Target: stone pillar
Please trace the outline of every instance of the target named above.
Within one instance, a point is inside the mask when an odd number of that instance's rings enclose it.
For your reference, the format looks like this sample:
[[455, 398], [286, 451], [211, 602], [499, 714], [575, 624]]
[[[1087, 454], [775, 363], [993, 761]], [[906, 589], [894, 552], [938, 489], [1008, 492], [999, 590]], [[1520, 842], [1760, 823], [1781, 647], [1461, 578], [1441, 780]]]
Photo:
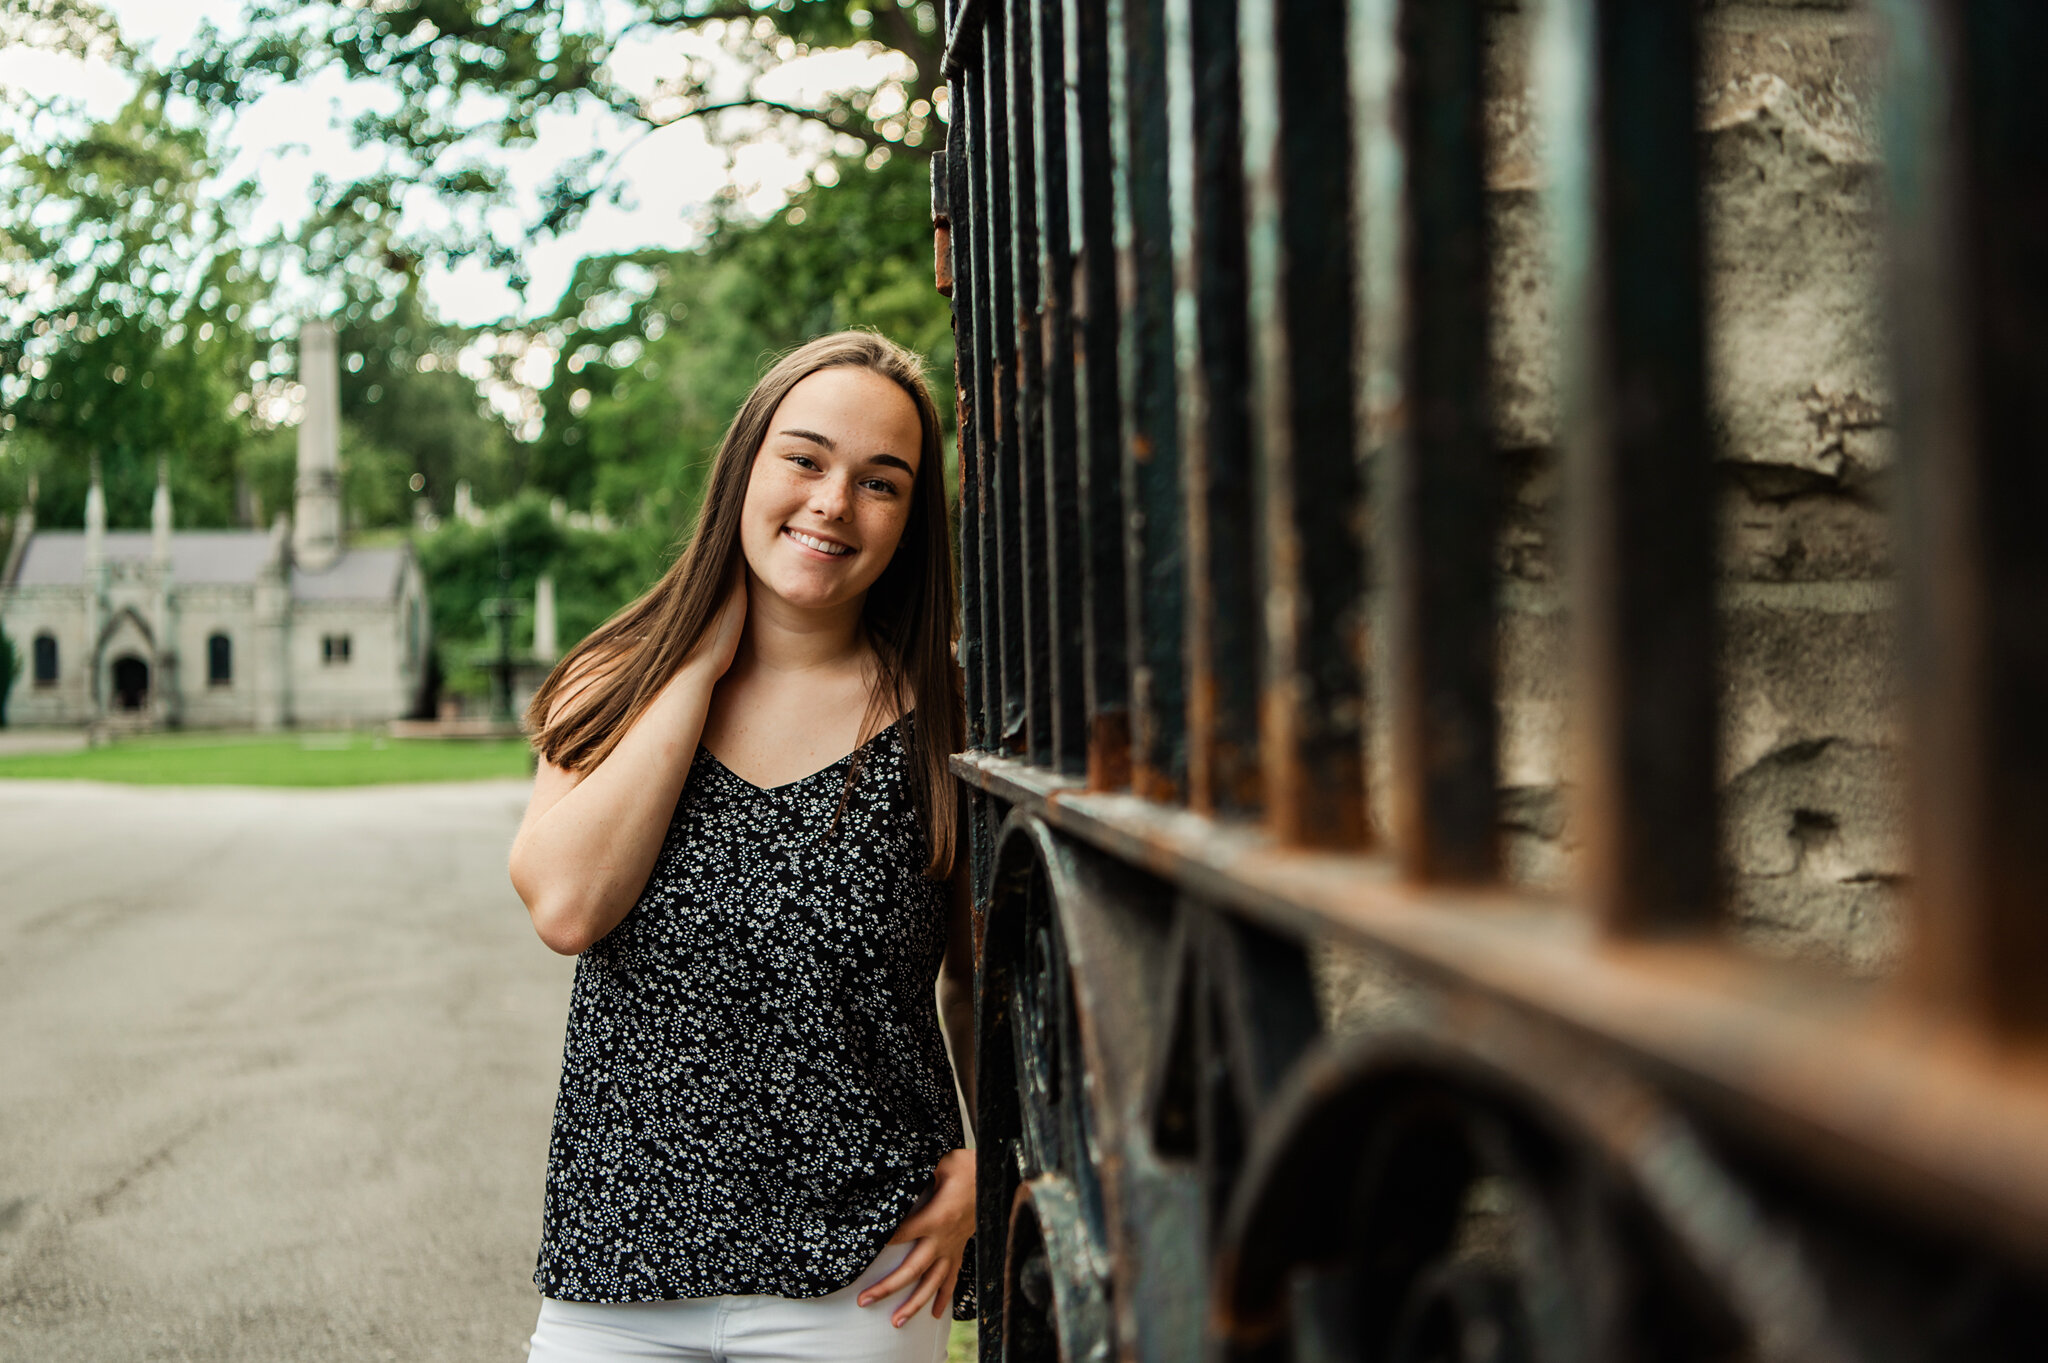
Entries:
[[533, 626], [534, 635], [533, 650], [534, 657], [541, 662], [552, 664], [557, 656], [557, 624], [554, 585], [551, 574], [542, 573], [536, 581]]
[[292, 544], [294, 561], [309, 572], [322, 572], [339, 557], [343, 549], [339, 462], [338, 365], [336, 331], [330, 322], [308, 322], [302, 327], [299, 340], [299, 371], [305, 393], [303, 417], [298, 432], [298, 466]]
[[151, 627], [155, 636], [156, 655], [153, 661], [150, 706], [153, 721], [160, 726], [179, 723], [182, 682], [179, 675], [175, 612], [173, 604], [172, 540], [173, 528], [172, 500], [168, 484], [168, 457], [159, 457], [158, 480], [152, 503]]
[[97, 724], [104, 718], [107, 700], [99, 642], [107, 591], [107, 570], [105, 558], [106, 508], [98, 456], [94, 455], [91, 462], [91, 482], [86, 502], [84, 559], [85, 597], [84, 663], [87, 669], [87, 707], [91, 722]]
[[255, 625], [251, 677], [255, 699], [254, 718], [255, 728], [269, 732], [286, 727], [291, 721], [290, 693], [289, 620], [291, 559], [289, 546], [290, 526], [281, 512], [273, 525], [270, 556], [258, 580], [254, 594]]

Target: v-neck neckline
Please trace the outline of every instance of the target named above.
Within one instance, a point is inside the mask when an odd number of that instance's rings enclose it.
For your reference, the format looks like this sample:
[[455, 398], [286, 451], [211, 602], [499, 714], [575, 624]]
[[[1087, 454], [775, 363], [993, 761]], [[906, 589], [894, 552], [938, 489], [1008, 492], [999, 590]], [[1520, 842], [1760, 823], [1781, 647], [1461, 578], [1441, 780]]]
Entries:
[[703, 743], [699, 743], [699, 750], [734, 780], [754, 791], [763, 794], [775, 794], [794, 788], [845, 765], [873, 746], [914, 711], [914, 707], [904, 710], [897, 720], [885, 725], [867, 741], [824, 767], [788, 782], [766, 787], [758, 785], [736, 772]]

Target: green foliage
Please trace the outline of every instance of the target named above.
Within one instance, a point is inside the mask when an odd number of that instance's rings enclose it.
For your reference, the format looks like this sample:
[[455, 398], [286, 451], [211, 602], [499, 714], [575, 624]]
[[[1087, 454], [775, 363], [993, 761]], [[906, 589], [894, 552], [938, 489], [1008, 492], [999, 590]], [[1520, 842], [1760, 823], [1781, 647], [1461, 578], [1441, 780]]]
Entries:
[[145, 521], [160, 454], [175, 452], [173, 479], [182, 521], [201, 526], [232, 523], [237, 456], [249, 431], [247, 377], [258, 353], [247, 315], [263, 284], [245, 262], [227, 219], [235, 198], [204, 191], [212, 167], [205, 135], [165, 120], [160, 91], [145, 76], [138, 95], [111, 120], [97, 124], [50, 115], [25, 122], [8, 108], [16, 135], [0, 141], [0, 283], [6, 295], [0, 337], [0, 496], [15, 507], [28, 476], [39, 477], [44, 524], [76, 524], [82, 513], [91, 455], [104, 464], [110, 516], [118, 524]]
[[[386, 257], [403, 270], [417, 254], [478, 255], [518, 276], [520, 239], [494, 234], [484, 217], [510, 199], [500, 151], [534, 140], [543, 114], [601, 109], [651, 132], [686, 119], [703, 119], [713, 136], [739, 140], [803, 123], [823, 126], [861, 145], [924, 157], [935, 144], [944, 37], [940, 6], [933, 0], [708, 0], [617, 0], [601, 5], [578, 0], [382, 0], [376, 4], [306, 4], [250, 2], [234, 34], [209, 29], [172, 76], [173, 89], [229, 116], [276, 87], [331, 71], [396, 92], [383, 111], [364, 113], [352, 127], [357, 142], [384, 150], [389, 168], [354, 182], [322, 181], [315, 186], [317, 230], [333, 251], [365, 261]], [[797, 104], [774, 95], [778, 69], [817, 50], [857, 47], [902, 54], [902, 72], [874, 89], [852, 88]], [[602, 157], [591, 155], [561, 165], [542, 195], [541, 214], [519, 236], [566, 231], [602, 195], [618, 193]], [[698, 39], [655, 89], [628, 89], [610, 64], [615, 51], [653, 32], [687, 32]], [[468, 227], [445, 229], [432, 240], [397, 241], [391, 236], [396, 196], [416, 184], [430, 184]]]
[[893, 158], [873, 171], [854, 163], [832, 166], [837, 184], [811, 186], [764, 223], [726, 222], [700, 252], [647, 252], [585, 260], [544, 331], [562, 354], [551, 383], [539, 396], [545, 425], [528, 463], [528, 485], [580, 507], [645, 508], [673, 533], [682, 533], [694, 515], [710, 460], [734, 411], [772, 357], [814, 336], [856, 325], [870, 326], [927, 356], [942, 416], [950, 421], [952, 345], [949, 309], [933, 287], [927, 167], [906, 158]]
[[521, 778], [531, 774], [530, 747], [524, 740], [393, 740], [369, 733], [302, 734], [277, 737], [211, 733], [187, 733], [130, 738], [105, 746], [62, 752], [27, 753], [0, 757], [0, 779], [83, 779], [143, 785], [232, 785], [324, 788], [379, 784]]
[[[458, 370], [458, 354], [479, 333], [438, 323], [430, 316], [416, 284], [408, 284], [398, 295], [377, 306], [356, 302], [342, 312], [337, 340], [341, 359], [340, 402], [344, 425], [344, 492], [354, 526], [406, 525], [414, 496], [425, 496], [443, 515], [452, 509], [456, 481], [468, 480], [482, 500], [496, 504], [517, 491], [519, 476], [512, 439], [503, 419], [487, 408], [474, 381]], [[407, 484], [417, 472], [423, 487], [416, 495]]]
[[[555, 578], [559, 635], [564, 647], [573, 644], [654, 583], [675, 549], [670, 535], [645, 519], [612, 531], [574, 528], [555, 519], [545, 499], [530, 492], [495, 510], [480, 527], [452, 520], [414, 540], [428, 587], [438, 655], [447, 691], [478, 697], [488, 692], [487, 676], [478, 664], [496, 645], [483, 611], [486, 600], [509, 596], [531, 605], [538, 576], [548, 572]], [[514, 627], [513, 648], [516, 656], [531, 655], [531, 615]]]

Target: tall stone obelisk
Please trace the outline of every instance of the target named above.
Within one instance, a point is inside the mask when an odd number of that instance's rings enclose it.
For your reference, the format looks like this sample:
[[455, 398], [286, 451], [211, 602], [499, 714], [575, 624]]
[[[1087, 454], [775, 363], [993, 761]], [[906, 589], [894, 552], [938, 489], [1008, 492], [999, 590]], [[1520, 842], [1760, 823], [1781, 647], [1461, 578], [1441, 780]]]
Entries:
[[342, 519], [339, 474], [339, 417], [337, 344], [335, 327], [329, 322], [308, 322], [302, 326], [299, 338], [299, 375], [305, 391], [303, 417], [298, 431], [296, 499], [291, 550], [297, 567], [317, 573], [332, 565], [342, 551]]

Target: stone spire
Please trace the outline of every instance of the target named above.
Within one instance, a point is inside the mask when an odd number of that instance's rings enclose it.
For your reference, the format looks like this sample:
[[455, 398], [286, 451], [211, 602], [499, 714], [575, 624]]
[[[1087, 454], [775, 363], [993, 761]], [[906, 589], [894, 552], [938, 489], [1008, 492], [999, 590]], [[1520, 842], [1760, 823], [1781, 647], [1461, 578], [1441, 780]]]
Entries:
[[85, 565], [89, 574], [95, 572], [104, 561], [106, 526], [106, 506], [102, 483], [99, 457], [96, 453], [91, 459], [91, 479], [86, 501], [85, 522]]
[[158, 480], [152, 504], [152, 558], [158, 566], [167, 565], [171, 558], [173, 521], [171, 495], [168, 483], [168, 456], [160, 456], [158, 466]]
[[319, 572], [332, 564], [343, 550], [339, 477], [339, 417], [337, 343], [334, 325], [326, 322], [308, 322], [302, 327], [299, 339], [299, 375], [305, 391], [304, 414], [298, 433], [298, 464], [292, 546], [295, 562], [309, 571]]

